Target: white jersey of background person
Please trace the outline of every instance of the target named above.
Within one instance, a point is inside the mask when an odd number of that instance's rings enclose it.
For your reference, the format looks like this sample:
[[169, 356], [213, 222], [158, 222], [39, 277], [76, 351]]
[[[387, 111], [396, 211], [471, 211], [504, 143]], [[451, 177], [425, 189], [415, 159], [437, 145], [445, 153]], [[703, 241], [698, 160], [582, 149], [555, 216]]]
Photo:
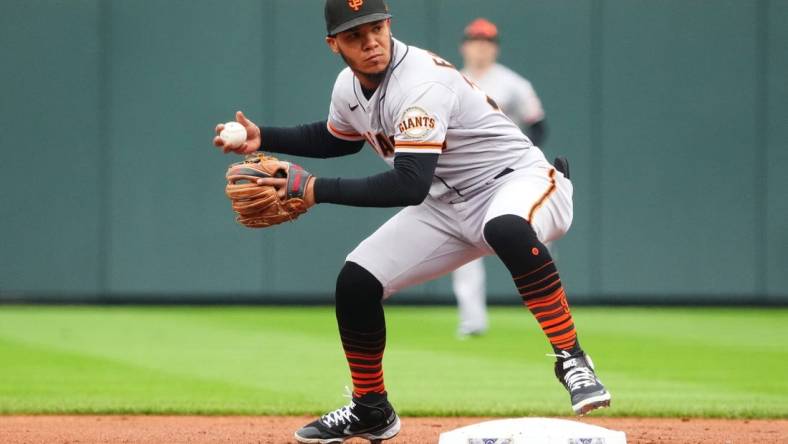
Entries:
[[481, 89], [498, 103], [504, 113], [519, 125], [530, 125], [543, 119], [544, 115], [542, 104], [532, 85], [529, 81], [510, 69], [500, 64], [494, 63], [481, 78], [475, 78], [469, 70], [463, 68], [462, 73], [474, 82]]

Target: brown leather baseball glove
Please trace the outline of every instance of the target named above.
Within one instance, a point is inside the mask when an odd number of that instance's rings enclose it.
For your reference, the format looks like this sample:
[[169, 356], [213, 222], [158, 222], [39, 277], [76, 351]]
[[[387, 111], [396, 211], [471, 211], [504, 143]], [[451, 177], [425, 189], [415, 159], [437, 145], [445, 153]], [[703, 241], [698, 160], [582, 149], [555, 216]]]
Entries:
[[[256, 153], [247, 157], [243, 162], [234, 163], [230, 165], [226, 173], [227, 182], [225, 191], [232, 204], [233, 209], [237, 214], [236, 221], [249, 228], [263, 228], [294, 220], [308, 210], [304, 198], [307, 182], [312, 175], [301, 167], [292, 163], [281, 161], [277, 158], [260, 153]], [[275, 186], [258, 184], [257, 180], [262, 178], [287, 178], [286, 195], [285, 199], [280, 199]]]

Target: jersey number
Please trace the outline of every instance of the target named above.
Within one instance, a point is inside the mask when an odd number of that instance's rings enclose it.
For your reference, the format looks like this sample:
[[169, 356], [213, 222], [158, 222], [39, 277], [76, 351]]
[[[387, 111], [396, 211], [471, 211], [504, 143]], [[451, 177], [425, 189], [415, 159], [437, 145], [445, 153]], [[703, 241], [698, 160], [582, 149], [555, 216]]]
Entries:
[[431, 52], [428, 53], [431, 55], [434, 62], [437, 66], [445, 67], [449, 68], [456, 69], [452, 64], [441, 57]]
[[395, 148], [394, 145], [394, 137], [387, 137], [382, 133], [374, 134], [370, 132], [365, 132], [364, 135], [366, 139], [375, 150], [383, 157], [390, 157], [394, 155]]
[[[437, 66], [449, 68], [456, 69], [452, 64], [439, 56], [431, 52], [429, 52], [434, 62]], [[496, 111], [502, 111], [498, 105], [492, 98], [485, 94], [487, 103]], [[460, 73], [465, 81], [470, 85], [473, 89], [481, 91], [480, 88], [471, 81], [464, 75]]]

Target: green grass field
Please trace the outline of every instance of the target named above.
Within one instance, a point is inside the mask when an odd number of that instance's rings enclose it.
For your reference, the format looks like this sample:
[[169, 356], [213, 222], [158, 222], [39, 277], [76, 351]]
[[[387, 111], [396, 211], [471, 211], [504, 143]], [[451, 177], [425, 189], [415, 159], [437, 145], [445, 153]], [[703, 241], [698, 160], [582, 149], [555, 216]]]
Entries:
[[[285, 414], [318, 414], [344, 405], [343, 388], [350, 383], [331, 308], [313, 307], [35, 307], [0, 306], [0, 413]], [[595, 360], [600, 377], [613, 394], [613, 407], [598, 414], [616, 416], [788, 417], [788, 309], [751, 309], [577, 308], [573, 310], [583, 345]], [[565, 391], [554, 378], [547, 343], [529, 312], [519, 307], [492, 308], [489, 335], [464, 341], [455, 339], [456, 310], [452, 307], [394, 307], [387, 307], [388, 345], [384, 365], [391, 399], [402, 415], [570, 415], [571, 411]]]

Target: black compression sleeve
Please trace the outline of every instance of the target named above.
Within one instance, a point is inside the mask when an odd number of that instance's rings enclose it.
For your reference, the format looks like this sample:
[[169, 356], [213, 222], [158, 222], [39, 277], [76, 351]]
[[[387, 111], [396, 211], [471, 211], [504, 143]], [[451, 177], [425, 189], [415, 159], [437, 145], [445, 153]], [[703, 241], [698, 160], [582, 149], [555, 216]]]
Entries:
[[534, 145], [541, 147], [545, 140], [547, 136], [547, 128], [545, 120], [540, 121], [536, 122], [527, 128], [526, 128], [525, 132]]
[[327, 129], [326, 120], [292, 127], [269, 127], [261, 128], [262, 150], [305, 157], [330, 158], [358, 153], [364, 145], [364, 141], [347, 141], [334, 137]]
[[420, 204], [428, 195], [439, 154], [420, 154], [402, 153], [395, 156], [393, 169], [380, 174], [358, 179], [332, 178], [317, 178], [314, 187], [315, 199], [317, 203], [332, 203], [352, 206], [367, 207], [396, 207]]

